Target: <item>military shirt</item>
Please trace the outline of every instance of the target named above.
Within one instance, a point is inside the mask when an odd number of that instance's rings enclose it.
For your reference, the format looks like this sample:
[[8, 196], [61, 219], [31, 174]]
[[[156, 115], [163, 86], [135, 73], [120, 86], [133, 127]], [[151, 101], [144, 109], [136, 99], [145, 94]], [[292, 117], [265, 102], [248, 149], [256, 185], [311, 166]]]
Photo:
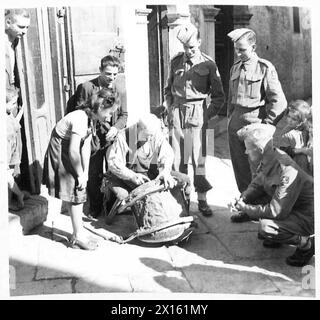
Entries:
[[225, 98], [220, 75], [215, 62], [208, 56], [201, 52], [193, 58], [189, 60], [184, 53], [180, 53], [172, 59], [171, 63], [166, 87], [164, 91], [165, 95], [165, 99], [168, 107], [172, 105], [176, 99], [188, 100], [197, 99], [204, 99], [209, 95], [211, 95], [211, 102], [208, 108], [208, 114], [218, 113], [224, 102]]
[[261, 106], [266, 106], [266, 119], [262, 122], [273, 124], [276, 119], [283, 113], [287, 106], [287, 102], [284, 94], [274, 66], [268, 61], [259, 57], [255, 54], [250, 60], [243, 63], [241, 60], [235, 62], [230, 71], [229, 91], [228, 100], [228, 115], [230, 116], [235, 106], [250, 108], [255, 108]]
[[278, 220], [284, 220], [290, 215], [294, 216], [289, 220], [294, 221], [300, 224], [304, 222], [307, 226], [313, 225], [314, 207], [314, 202], [313, 179], [309, 176], [282, 150], [275, 148], [273, 158], [267, 160], [263, 159], [257, 174], [248, 187], [246, 191], [243, 192], [242, 197], [245, 203], [249, 203], [258, 198], [266, 194], [270, 196], [271, 200], [268, 204], [262, 205], [246, 205], [245, 212], [252, 218], [266, 218]]

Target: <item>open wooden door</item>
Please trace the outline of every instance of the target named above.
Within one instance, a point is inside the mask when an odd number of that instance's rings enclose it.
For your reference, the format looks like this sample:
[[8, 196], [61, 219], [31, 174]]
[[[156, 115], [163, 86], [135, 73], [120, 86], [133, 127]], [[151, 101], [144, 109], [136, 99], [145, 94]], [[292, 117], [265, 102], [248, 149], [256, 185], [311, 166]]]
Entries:
[[65, 60], [64, 87], [70, 98], [74, 93], [77, 85], [94, 78], [98, 76], [100, 63], [101, 58], [109, 54], [115, 55], [124, 63], [123, 30], [121, 24], [121, 8], [114, 6], [93, 6], [91, 7], [67, 7], [65, 15]]
[[50, 42], [48, 31], [48, 13], [47, 8], [38, 8], [34, 9], [29, 9], [31, 16], [31, 22], [30, 27], [25, 39], [23, 39], [18, 51], [17, 56], [18, 67], [20, 71], [20, 83], [23, 102], [24, 114], [23, 143], [26, 154], [22, 159], [22, 178], [27, 177], [28, 182], [27, 189], [34, 193], [40, 193], [43, 160], [50, 136], [52, 128], [55, 123], [55, 111], [52, 84], [52, 76]]
[[99, 74], [100, 59], [107, 54], [119, 55], [120, 60], [124, 61], [124, 54], [121, 23], [120, 7], [102, 6], [104, 7], [66, 7], [56, 8], [41, 7], [29, 9], [31, 16], [31, 24], [25, 39], [23, 39], [17, 55], [18, 64], [20, 72], [21, 89], [24, 111], [23, 131], [24, 153], [22, 164], [24, 187], [34, 193], [40, 193], [43, 161], [53, 126], [65, 115], [66, 102], [74, 92], [78, 84], [95, 77]]

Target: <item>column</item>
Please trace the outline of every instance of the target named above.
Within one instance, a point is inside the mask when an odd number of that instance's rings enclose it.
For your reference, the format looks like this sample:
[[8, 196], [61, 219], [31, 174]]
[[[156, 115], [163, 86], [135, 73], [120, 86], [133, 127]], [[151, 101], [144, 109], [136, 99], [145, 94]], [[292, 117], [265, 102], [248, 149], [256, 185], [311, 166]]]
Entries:
[[149, 83], [149, 65], [148, 48], [147, 17], [151, 10], [152, 9], [130, 7], [126, 6], [123, 10], [123, 20], [125, 43], [126, 53], [125, 62], [126, 66], [125, 69], [127, 98], [128, 120], [128, 126], [134, 123], [144, 114], [150, 112]]
[[203, 5], [205, 6], [200, 6], [202, 7], [203, 21], [203, 25], [201, 29], [200, 29], [202, 40], [202, 50], [212, 58], [215, 59], [215, 18], [218, 14], [220, 11], [220, 9], [216, 8], [212, 5]]

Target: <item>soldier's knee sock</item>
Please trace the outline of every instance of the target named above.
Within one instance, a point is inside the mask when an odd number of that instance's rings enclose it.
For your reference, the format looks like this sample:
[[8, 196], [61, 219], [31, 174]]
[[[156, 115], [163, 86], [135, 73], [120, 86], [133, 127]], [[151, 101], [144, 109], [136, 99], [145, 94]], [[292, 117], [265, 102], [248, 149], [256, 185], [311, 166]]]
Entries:
[[206, 192], [202, 193], [198, 192], [197, 194], [198, 198], [198, 202], [199, 200], [202, 201], [200, 200], [205, 201], [207, 200], [206, 194], [208, 194]]

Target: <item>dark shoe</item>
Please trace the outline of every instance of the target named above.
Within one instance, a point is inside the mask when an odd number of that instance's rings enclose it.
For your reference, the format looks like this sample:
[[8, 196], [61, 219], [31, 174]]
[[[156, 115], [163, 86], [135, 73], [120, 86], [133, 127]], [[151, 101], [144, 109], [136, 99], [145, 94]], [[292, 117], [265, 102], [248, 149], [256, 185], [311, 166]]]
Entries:
[[240, 223], [244, 222], [251, 221], [250, 217], [245, 213], [240, 211], [236, 214], [232, 215], [230, 219], [231, 219], [231, 222], [236, 223]]
[[202, 216], [212, 216], [213, 212], [211, 208], [208, 206], [207, 201], [203, 200], [199, 200], [198, 203], [198, 207], [199, 211], [204, 215]]
[[268, 239], [265, 239], [263, 242], [263, 246], [267, 248], [278, 248], [282, 246], [282, 244]]
[[286, 258], [286, 263], [289, 265], [298, 267], [302, 267], [308, 264], [310, 260], [313, 256], [315, 252], [314, 244], [314, 240], [312, 239], [307, 240], [310, 241], [311, 241], [311, 245], [310, 249], [304, 250], [297, 248], [293, 255]]
[[70, 241], [70, 247], [74, 249], [78, 249], [89, 250], [91, 251], [97, 249], [98, 246], [96, 242], [92, 241], [89, 241], [89, 240], [85, 242], [74, 238], [73, 237]]

